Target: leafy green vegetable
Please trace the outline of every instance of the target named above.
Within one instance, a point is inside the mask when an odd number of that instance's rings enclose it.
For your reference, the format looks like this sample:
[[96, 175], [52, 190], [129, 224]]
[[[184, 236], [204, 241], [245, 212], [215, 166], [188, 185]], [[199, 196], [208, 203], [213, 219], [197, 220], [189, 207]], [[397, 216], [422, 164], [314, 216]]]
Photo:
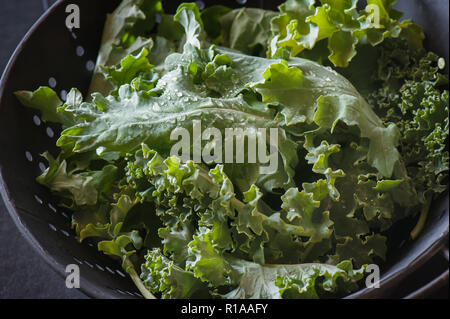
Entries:
[[227, 294], [225, 297], [230, 298], [262, 298], [275, 299], [284, 298], [307, 299], [314, 299], [331, 295], [335, 296], [344, 295], [357, 289], [356, 282], [364, 277], [363, 273], [364, 269], [354, 271], [351, 263], [347, 261], [334, 266], [319, 264], [279, 265], [269, 265], [263, 266], [246, 262], [236, 261], [233, 265], [233, 269], [238, 277], [239, 283], [239, 287]]
[[377, 65], [378, 69], [373, 81], [380, 83], [381, 88], [372, 92], [368, 97], [376, 107], [377, 111], [385, 122], [395, 123], [401, 132], [400, 149], [409, 175], [413, 177], [413, 181], [421, 202], [425, 203], [436, 194], [440, 194], [447, 189], [449, 162], [448, 140], [449, 134], [449, 103], [448, 78], [440, 73], [439, 62], [439, 57], [433, 53], [428, 53], [423, 50], [411, 50], [404, 41], [390, 42], [383, 46]]
[[151, 50], [154, 45], [154, 40], [146, 35], [154, 28], [156, 21], [156, 15], [163, 13], [161, 0], [124, 0], [114, 12], [113, 14], [107, 16], [104, 29], [101, 46], [96, 63], [97, 65], [91, 82], [90, 93], [98, 92], [106, 95], [111, 89], [109, 82], [103, 77], [100, 66], [107, 67], [116, 65], [125, 57], [130, 54], [136, 54], [144, 48]]
[[[305, 50], [312, 50], [321, 41], [328, 40], [329, 60], [337, 67], [347, 67], [357, 53], [356, 45], [368, 43], [373, 46], [379, 45], [385, 38], [406, 38], [414, 47], [422, 47], [423, 36], [422, 29], [408, 20], [400, 22], [402, 14], [392, 8], [396, 0], [368, 0], [366, 9], [358, 11], [357, 6], [359, 0], [320, 0], [321, 6], [314, 7], [316, 0], [289, 0], [280, 7], [281, 15], [272, 20], [272, 31], [274, 36], [269, 47], [269, 57], [282, 57], [297, 56]], [[377, 16], [380, 21], [374, 21]]]
[[[395, 1], [368, 1], [380, 9], [380, 26], [376, 27], [368, 20], [368, 12], [357, 10], [357, 0], [322, 1], [317, 7], [314, 0], [289, 0], [276, 12], [247, 8], [234, 10], [221, 6], [213, 6], [201, 12], [194, 3], [181, 4], [174, 16], [164, 13], [160, 0], [126, 0], [108, 17], [90, 95], [85, 99], [77, 89], [72, 89], [63, 103], [52, 89], [43, 86], [34, 92], [20, 91], [15, 94], [24, 105], [41, 111], [43, 120], [61, 124], [62, 131], [57, 143], [62, 152], [55, 158], [48, 151], [42, 155], [50, 165], [37, 180], [61, 198], [60, 204], [74, 211], [72, 224], [79, 241], [95, 237], [99, 251], [118, 259], [145, 297], [180, 298], [312, 298], [344, 296], [358, 289], [367, 265], [387, 259], [388, 231], [398, 221], [426, 208], [434, 195], [444, 191], [448, 170], [448, 80], [438, 71], [442, 64], [436, 56], [421, 49], [422, 29], [409, 21], [399, 22], [401, 14], [391, 8]], [[171, 136], [175, 129], [184, 128], [192, 136], [199, 120], [203, 130], [215, 129], [224, 137], [228, 128], [257, 132], [261, 129], [276, 129], [278, 165], [274, 172], [262, 173], [262, 160], [238, 162], [238, 157], [250, 158], [250, 149], [234, 155], [232, 163], [218, 159], [194, 161], [170, 155], [175, 142]], [[274, 142], [267, 139], [262, 148], [267, 155], [273, 152]], [[326, 64], [328, 59], [345, 75], [348, 80]], [[191, 143], [188, 150], [194, 153], [197, 146]], [[201, 140], [202, 149], [212, 142]], [[374, 59], [367, 63], [365, 53]]]
[[57, 111], [58, 107], [62, 106], [62, 102], [56, 93], [51, 89], [47, 87], [39, 87], [36, 91], [32, 92], [26, 91], [21, 91], [15, 92], [16, 96], [23, 105], [40, 110], [41, 114], [41, 119], [45, 122], [49, 121], [50, 122], [60, 123], [64, 125], [69, 125], [74, 123], [70, 118], [65, 116]]
[[209, 296], [207, 285], [203, 283], [195, 277], [193, 273], [185, 270], [178, 266], [171, 260], [164, 256], [159, 249], [155, 249], [146, 255], [146, 261], [142, 266], [142, 271], [141, 276], [146, 287], [154, 293], [161, 293], [163, 299], [168, 299], [203, 298]]
[[[244, 9], [234, 10], [221, 17], [220, 22], [222, 29], [222, 38], [220, 44], [247, 54], [265, 57], [271, 28], [271, 20], [278, 14], [275, 12], [259, 9], [249, 8], [242, 8]], [[246, 32], [242, 32], [242, 30], [246, 30]]]

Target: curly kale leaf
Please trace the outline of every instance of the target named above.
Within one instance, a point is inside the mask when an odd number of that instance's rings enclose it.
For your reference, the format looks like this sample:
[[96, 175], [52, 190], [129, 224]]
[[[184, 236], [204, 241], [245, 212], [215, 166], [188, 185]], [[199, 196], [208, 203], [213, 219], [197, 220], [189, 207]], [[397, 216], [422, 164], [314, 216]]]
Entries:
[[[273, 36], [268, 52], [269, 57], [294, 57], [304, 54], [309, 55], [308, 50], [317, 51], [317, 57], [323, 55], [325, 44], [329, 52], [328, 59], [337, 67], [347, 67], [352, 60], [357, 54], [357, 45], [362, 44], [369, 44], [376, 47], [387, 38], [404, 38], [409, 40], [411, 46], [421, 47], [424, 36], [420, 27], [409, 20], [399, 21], [402, 14], [391, 7], [396, 3], [392, 0], [367, 0], [368, 6], [363, 10], [358, 10], [358, 0], [321, 0], [318, 6], [314, 0], [287, 0], [280, 8], [281, 14], [272, 20], [272, 28]], [[374, 20], [374, 14], [378, 19]]]
[[386, 123], [395, 123], [400, 131], [400, 143], [399, 148], [408, 171], [408, 175], [412, 177], [421, 202], [425, 203], [427, 199], [446, 190], [448, 180], [449, 158], [448, 140], [449, 136], [449, 101], [448, 78], [441, 73], [443, 59], [433, 53], [422, 50], [411, 50], [406, 43], [399, 41], [386, 43], [383, 47], [381, 55], [378, 61], [378, 71], [373, 79], [382, 87], [369, 95], [369, 99], [375, 107], [377, 112]]

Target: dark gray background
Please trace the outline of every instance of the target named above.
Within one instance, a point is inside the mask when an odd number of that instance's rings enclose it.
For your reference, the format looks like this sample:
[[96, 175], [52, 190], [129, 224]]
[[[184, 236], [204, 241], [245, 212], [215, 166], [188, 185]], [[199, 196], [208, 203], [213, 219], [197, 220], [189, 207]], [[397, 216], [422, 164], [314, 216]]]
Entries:
[[[18, 230], [7, 213], [4, 205], [0, 198], [0, 298], [87, 298], [84, 294], [74, 289], [66, 289], [64, 280], [44, 262], [28, 243]], [[23, 36], [42, 13], [45, 3], [51, 4], [55, 0], [0, 0], [0, 74], [2, 73], [11, 55]], [[437, 275], [436, 263], [442, 265], [442, 261], [432, 262], [410, 277], [398, 289], [397, 296], [404, 296], [406, 292], [419, 287]], [[448, 285], [439, 290], [431, 297], [438, 298], [448, 298]], [[448, 39], [443, 39], [443, 51], [448, 50]], [[423, 23], [434, 23], [431, 21], [419, 21]], [[433, 0], [445, 2], [449, 0]]]

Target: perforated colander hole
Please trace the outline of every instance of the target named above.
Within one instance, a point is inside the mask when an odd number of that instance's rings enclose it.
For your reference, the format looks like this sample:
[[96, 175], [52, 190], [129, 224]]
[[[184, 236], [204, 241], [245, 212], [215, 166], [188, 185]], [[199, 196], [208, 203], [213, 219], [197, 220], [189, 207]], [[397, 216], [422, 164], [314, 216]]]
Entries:
[[60, 96], [61, 100], [65, 102], [67, 97], [67, 92], [66, 90], [62, 90], [60, 93]]
[[33, 117], [33, 121], [36, 126], [40, 126], [41, 124], [41, 120], [39, 116], [35, 115]]
[[88, 246], [93, 247], [95, 247], [95, 245], [91, 243], [88, 243]]
[[74, 33], [72, 28], [68, 28], [69, 31], [73, 39], [77, 39], [77, 35]]
[[134, 292], [133, 294], [138, 297], [143, 298], [145, 297], [141, 296], [143, 295], [137, 292]]
[[406, 242], [405, 240], [402, 240], [398, 246], [398, 248], [399, 248], [403, 247]]
[[60, 231], [64, 236], [69, 237], [70, 237], [70, 234], [66, 231], [61, 229]]
[[241, 5], [243, 5], [247, 3], [247, 0], [236, 0], [237, 3]]
[[125, 293], [133, 297], [134, 297], [134, 296], [133, 292], [127, 291], [125, 291]]
[[95, 268], [94, 267], [91, 263], [86, 260], [85, 259], [84, 264], [85, 264], [89, 267], [91, 268]]
[[35, 200], [41, 205], [43, 204], [43, 200], [37, 195], [34, 195]]
[[116, 274], [112, 269], [107, 266], [105, 266], [105, 269], [110, 273], [114, 275]]
[[46, 130], [46, 134], [47, 132], [48, 137], [53, 138], [55, 135], [53, 129], [51, 127], [47, 127]]
[[49, 202], [48, 206], [52, 212], [53, 211], [55, 214], [57, 211], [57, 209], [50, 203]]
[[57, 228], [52, 224], [49, 224], [49, 228], [54, 231], [57, 232]]
[[197, 5], [200, 11], [205, 9], [205, 5], [204, 1], [203, 1], [200, 0], [195, 2]]
[[73, 260], [79, 264], [82, 265], [83, 263], [81, 260], [75, 257], [73, 257]]
[[26, 151], [25, 154], [26, 159], [30, 162], [34, 161], [33, 160], [33, 157], [31, 153], [28, 151]]
[[85, 51], [83, 47], [79, 45], [79, 46], [76, 47], [76, 55], [80, 57], [84, 55], [85, 53]]
[[125, 295], [127, 294], [123, 291], [119, 289], [115, 289], [115, 291], [123, 295]]
[[95, 64], [92, 60], [88, 60], [90, 61], [87, 61], [86, 65], [86, 69], [90, 72], [94, 70], [95, 68]]
[[101, 271], [105, 271], [105, 269], [101, 266], [99, 264], [95, 264], [96, 268]]
[[43, 172], [45, 171], [47, 167], [46, 166], [43, 162], [39, 162], [38, 167], [39, 165], [39, 169]]
[[48, 83], [51, 88], [55, 88], [57, 84], [57, 82], [55, 78], [54, 77], [50, 77], [48, 81]]
[[67, 219], [70, 219], [70, 216], [64, 212], [61, 212], [61, 215]]
[[126, 275], [121, 271], [117, 269], [116, 272], [116, 273], [125, 278], [126, 278]]

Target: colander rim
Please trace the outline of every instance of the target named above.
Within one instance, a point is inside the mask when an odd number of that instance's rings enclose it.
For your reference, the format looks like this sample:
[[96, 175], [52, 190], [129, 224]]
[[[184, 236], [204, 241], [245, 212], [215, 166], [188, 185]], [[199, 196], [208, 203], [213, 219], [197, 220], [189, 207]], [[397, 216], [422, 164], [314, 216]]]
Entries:
[[[3, 166], [0, 162], [0, 197], [5, 204], [6, 210], [21, 233], [34, 249], [44, 260], [54, 270], [63, 278], [66, 278], [65, 266], [60, 263], [41, 245], [39, 241], [22, 222], [21, 218], [15, 205], [6, 182], [3, 177]], [[0, 79], [0, 107], [4, 98], [7, 80], [10, 78], [12, 71], [19, 56], [26, 46], [31, 38], [48, 17], [52, 15], [66, 0], [58, 0], [44, 12], [26, 33], [15, 49], [10, 58]], [[99, 299], [114, 298], [114, 296], [106, 293], [98, 288], [87, 280], [83, 280], [83, 285], [78, 289], [84, 294], [89, 297]]]

